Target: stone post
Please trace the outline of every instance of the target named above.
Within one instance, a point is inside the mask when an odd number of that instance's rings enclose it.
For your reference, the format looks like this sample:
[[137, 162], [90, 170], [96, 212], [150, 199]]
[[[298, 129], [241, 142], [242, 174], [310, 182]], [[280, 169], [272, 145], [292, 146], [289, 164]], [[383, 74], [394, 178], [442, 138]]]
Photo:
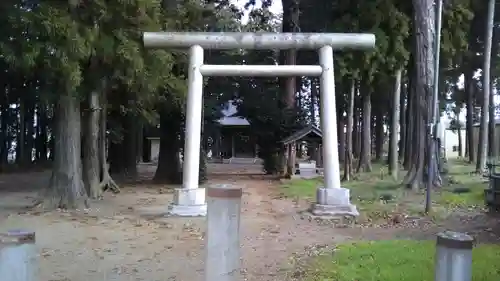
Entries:
[[38, 260], [35, 243], [35, 233], [21, 230], [13, 230], [6, 233], [0, 234], [0, 280], [9, 281], [38, 281]]
[[205, 281], [240, 281], [240, 218], [242, 194], [242, 188], [224, 184], [211, 186], [207, 188], [207, 220], [206, 247], [205, 270]]

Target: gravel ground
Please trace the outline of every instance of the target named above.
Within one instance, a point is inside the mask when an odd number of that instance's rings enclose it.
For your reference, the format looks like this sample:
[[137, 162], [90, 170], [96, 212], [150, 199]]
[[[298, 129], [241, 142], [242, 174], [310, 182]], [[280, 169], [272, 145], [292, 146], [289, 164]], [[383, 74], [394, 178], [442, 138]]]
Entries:
[[[25, 174], [0, 175], [0, 190], [4, 191], [0, 198], [0, 231], [17, 228], [36, 230], [38, 248], [40, 255], [41, 281], [137, 281], [141, 280], [154, 281], [177, 280], [194, 281], [203, 280], [205, 218], [171, 218], [149, 215], [163, 212], [172, 200], [171, 190], [164, 186], [150, 185], [146, 183], [125, 186], [120, 194], [114, 195], [107, 193], [103, 201], [95, 202], [87, 212], [70, 212], [57, 211], [46, 213], [25, 212], [22, 207], [30, 203], [36, 195], [35, 190], [47, 182], [49, 174], [42, 172]], [[295, 259], [315, 253], [326, 245], [353, 239], [387, 239], [398, 237], [432, 238], [436, 231], [447, 226], [428, 227], [424, 230], [414, 226], [409, 228], [373, 227], [336, 228], [331, 224], [319, 223], [304, 218], [299, 212], [306, 209], [307, 205], [276, 197], [277, 182], [260, 174], [260, 166], [212, 164], [209, 168], [211, 172], [210, 181], [214, 183], [223, 182], [241, 185], [244, 189], [241, 223], [242, 273], [245, 280], [258, 281], [290, 280]], [[494, 229], [484, 231], [492, 221], [469, 218], [470, 226], [483, 236], [493, 239], [497, 237]], [[156, 166], [145, 165], [140, 167], [141, 175], [146, 178], [151, 176]], [[451, 224], [463, 227], [463, 223], [456, 220]]]

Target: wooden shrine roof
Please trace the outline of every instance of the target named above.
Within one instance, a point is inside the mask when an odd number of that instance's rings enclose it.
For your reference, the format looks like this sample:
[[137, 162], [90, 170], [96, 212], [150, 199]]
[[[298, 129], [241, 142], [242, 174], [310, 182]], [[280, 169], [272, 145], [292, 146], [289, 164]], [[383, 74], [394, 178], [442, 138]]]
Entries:
[[293, 142], [302, 140], [303, 139], [307, 137], [311, 137], [322, 138], [322, 133], [320, 129], [313, 125], [308, 125], [308, 126], [294, 133], [281, 141], [284, 145], [287, 145]]

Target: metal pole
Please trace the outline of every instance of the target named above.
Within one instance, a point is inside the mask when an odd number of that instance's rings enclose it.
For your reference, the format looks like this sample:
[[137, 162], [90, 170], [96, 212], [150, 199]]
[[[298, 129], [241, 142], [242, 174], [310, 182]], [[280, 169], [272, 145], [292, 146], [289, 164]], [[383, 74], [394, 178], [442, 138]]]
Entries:
[[439, 118], [439, 102], [438, 98], [439, 90], [439, 76], [440, 44], [441, 34], [442, 12], [442, 0], [438, 0], [437, 3], [436, 16], [435, 29], [436, 33], [435, 42], [435, 47], [434, 84], [431, 107], [432, 105], [429, 128], [430, 127], [431, 140], [429, 143], [428, 169], [426, 188], [425, 212], [428, 213], [431, 208], [431, 193], [434, 179], [435, 169], [437, 169], [437, 165], [435, 165], [435, 161], [439, 161], [439, 159], [435, 159], [438, 139], [437, 126]]
[[471, 281], [472, 277], [472, 252], [474, 239], [470, 236], [466, 234], [457, 232], [445, 231], [437, 235], [435, 269], [435, 281]]
[[185, 144], [183, 163], [183, 189], [194, 189], [198, 188], [199, 174], [200, 148], [202, 124], [203, 94], [203, 77], [200, 71], [201, 66], [203, 62], [204, 51], [202, 47], [195, 45], [190, 48], [190, 58], [188, 72], [188, 93], [187, 98]]
[[331, 46], [324, 46], [319, 51], [319, 61], [323, 71], [320, 77], [320, 92], [321, 96], [320, 103], [321, 108], [320, 117], [321, 128], [323, 136], [323, 151], [324, 183], [326, 189], [333, 188], [340, 188], [340, 175], [338, 151], [337, 123], [336, 108], [335, 85], [333, 54], [333, 50]]
[[17, 230], [15, 231], [10, 231], [0, 235], [0, 280], [11, 281], [34, 281], [38, 280], [38, 263], [35, 242], [35, 233], [26, 231]]
[[206, 239], [205, 276], [205, 281], [240, 281], [240, 216], [242, 192], [242, 188], [223, 184], [209, 187], [206, 189], [207, 199], [207, 230]]

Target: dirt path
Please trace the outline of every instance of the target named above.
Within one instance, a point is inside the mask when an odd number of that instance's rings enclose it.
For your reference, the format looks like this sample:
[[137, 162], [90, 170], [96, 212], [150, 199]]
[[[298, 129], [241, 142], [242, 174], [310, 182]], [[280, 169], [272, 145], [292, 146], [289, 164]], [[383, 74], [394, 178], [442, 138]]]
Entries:
[[[205, 225], [204, 218], [179, 218], [151, 216], [165, 211], [168, 203], [172, 201], [170, 190], [161, 186], [140, 185], [124, 188], [122, 193], [116, 196], [107, 194], [105, 200], [94, 203], [92, 209], [87, 212], [73, 213], [55, 212], [40, 214], [20, 213], [20, 207], [28, 203], [36, 195], [32, 192], [4, 192], [0, 198], [0, 231], [16, 228], [36, 230], [37, 242], [41, 256], [41, 280], [60, 281], [134, 281], [145, 280], [150, 281], [179, 280], [192, 281], [203, 280], [204, 238]], [[245, 280], [256, 281], [290, 280], [288, 274], [291, 267], [291, 257], [305, 252], [309, 253], [315, 245], [328, 245], [350, 239], [387, 239], [397, 236], [413, 236], [418, 229], [350, 228], [340, 229], [327, 224], [321, 225], [303, 218], [298, 212], [307, 209], [305, 205], [277, 198], [277, 182], [259, 174], [258, 166], [212, 165], [211, 183], [234, 183], [242, 186], [244, 190], [241, 224], [242, 270]], [[12, 189], [16, 184], [23, 190], [45, 184], [48, 175], [41, 173], [35, 173], [28, 175], [6, 175], [0, 177], [0, 189]], [[145, 178], [154, 170], [153, 166], [142, 167]], [[424, 234], [433, 236], [435, 229], [428, 229]]]
[[[31, 189], [36, 189], [47, 181], [47, 175], [43, 173], [35, 173], [28, 175], [5, 175], [0, 178], [0, 188], [9, 189], [0, 199], [0, 230], [19, 228], [36, 230], [37, 242], [41, 255], [41, 280], [65, 281], [112, 280], [126, 281], [133, 280], [203, 280], [204, 218], [179, 218], [151, 217], [150, 213], [161, 213], [172, 199], [171, 193], [164, 187], [142, 185], [125, 188], [122, 193], [116, 196], [108, 194], [104, 201], [94, 203], [90, 211], [77, 213], [54, 212], [41, 214], [23, 213], [21, 207], [29, 203], [37, 195]], [[238, 166], [228, 167], [214, 165], [211, 183], [232, 183], [240, 185], [244, 188], [241, 228], [242, 258], [242, 272], [247, 280], [285, 280], [285, 269], [290, 268], [289, 259], [294, 253], [304, 251], [305, 247], [317, 244], [328, 244], [350, 238], [339, 234], [330, 226], [321, 226], [307, 220], [302, 220], [297, 212], [305, 207], [286, 200], [274, 199], [276, 182], [259, 174], [255, 167]], [[13, 187], [16, 183], [23, 192], [12, 192]], [[146, 175], [155, 167], [144, 167]]]

